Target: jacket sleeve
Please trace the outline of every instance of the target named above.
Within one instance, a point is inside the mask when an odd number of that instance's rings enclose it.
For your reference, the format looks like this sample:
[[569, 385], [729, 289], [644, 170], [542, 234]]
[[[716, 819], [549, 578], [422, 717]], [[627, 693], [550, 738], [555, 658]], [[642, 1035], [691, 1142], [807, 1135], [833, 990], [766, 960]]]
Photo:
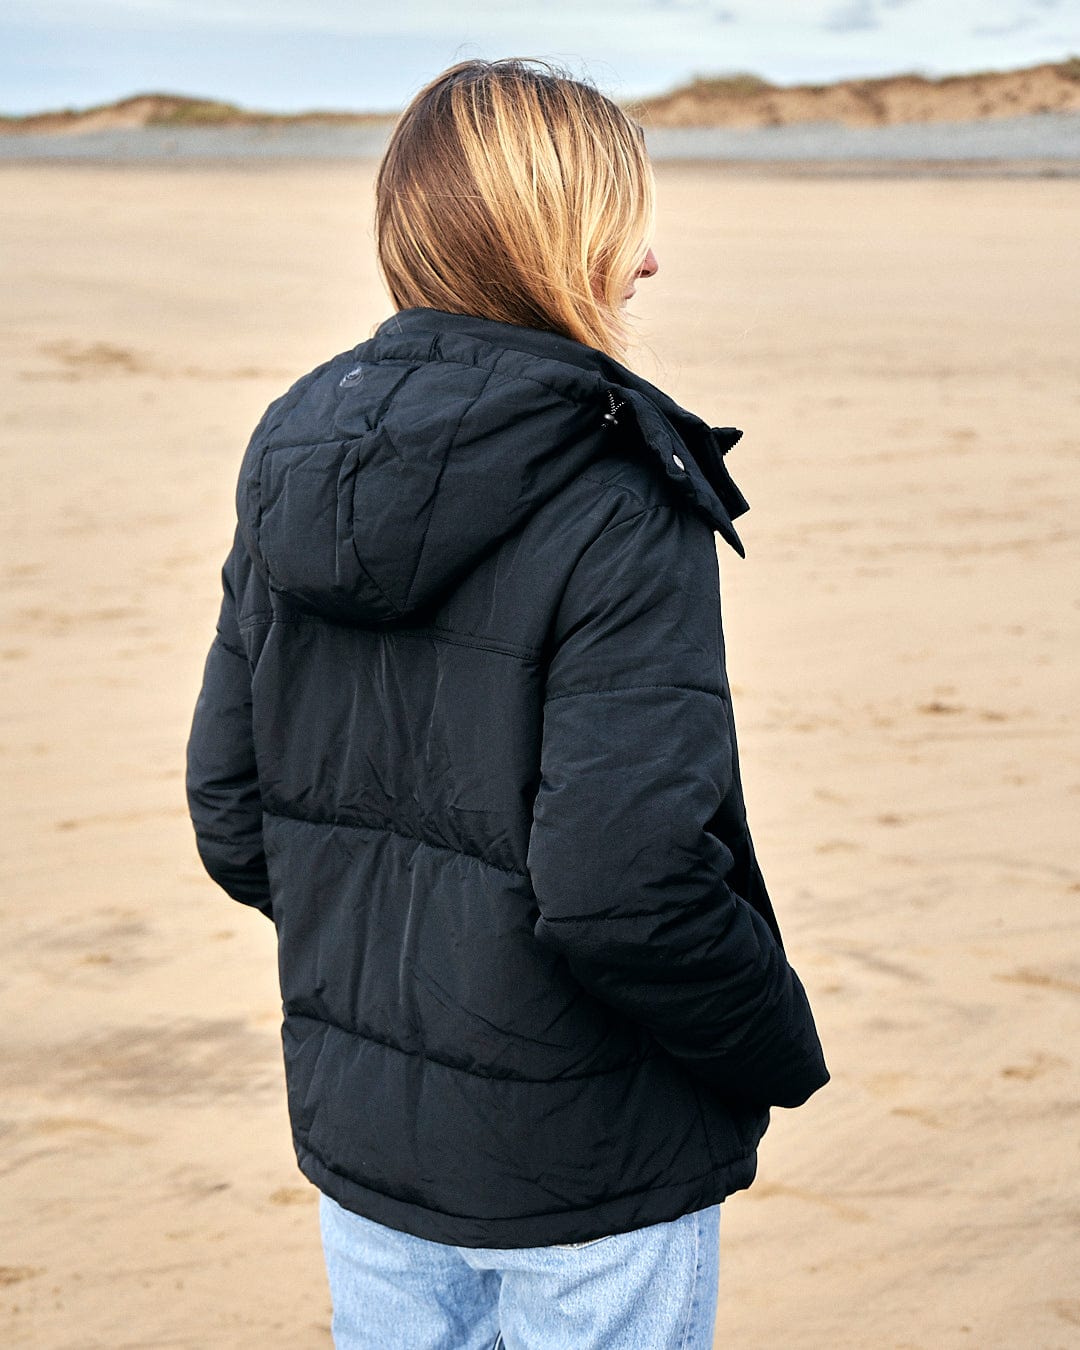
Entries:
[[273, 918], [262, 832], [262, 807], [252, 735], [251, 672], [237, 623], [237, 574], [243, 545], [238, 535], [222, 570], [223, 598], [215, 636], [206, 659], [201, 690], [197, 699], [187, 749], [186, 790], [199, 855], [209, 875], [233, 898]]
[[738, 779], [724, 663], [715, 536], [701, 518], [660, 505], [609, 526], [591, 543], [575, 567], [561, 602], [545, 693], [540, 784], [534, 805], [527, 862], [540, 914], [534, 929], [537, 941], [564, 956], [572, 973], [590, 992], [648, 1030], [666, 1051], [729, 1101], [795, 1107], [829, 1080], [807, 995], [765, 919], [729, 885], [734, 853], [710, 827]]

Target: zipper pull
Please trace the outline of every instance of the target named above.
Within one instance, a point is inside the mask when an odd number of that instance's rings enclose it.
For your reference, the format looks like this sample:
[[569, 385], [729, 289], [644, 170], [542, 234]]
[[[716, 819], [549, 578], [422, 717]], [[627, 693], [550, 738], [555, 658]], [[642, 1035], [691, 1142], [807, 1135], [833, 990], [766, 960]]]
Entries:
[[603, 422], [608, 426], [614, 426], [618, 424], [616, 413], [625, 405], [625, 401], [617, 401], [613, 392], [609, 389], [606, 394], [610, 404], [610, 410], [603, 415]]

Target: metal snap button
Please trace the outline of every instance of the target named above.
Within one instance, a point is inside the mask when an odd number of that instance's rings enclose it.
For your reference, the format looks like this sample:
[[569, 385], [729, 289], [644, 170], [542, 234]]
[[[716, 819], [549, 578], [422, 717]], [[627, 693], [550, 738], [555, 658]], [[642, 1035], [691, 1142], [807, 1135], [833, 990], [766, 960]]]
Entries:
[[679, 470], [685, 472], [685, 466], [683, 461], [677, 454], [673, 454], [672, 457], [673, 462]]
[[363, 377], [363, 369], [362, 365], [358, 365], [346, 373], [339, 382], [339, 387], [349, 387], [360, 382]]

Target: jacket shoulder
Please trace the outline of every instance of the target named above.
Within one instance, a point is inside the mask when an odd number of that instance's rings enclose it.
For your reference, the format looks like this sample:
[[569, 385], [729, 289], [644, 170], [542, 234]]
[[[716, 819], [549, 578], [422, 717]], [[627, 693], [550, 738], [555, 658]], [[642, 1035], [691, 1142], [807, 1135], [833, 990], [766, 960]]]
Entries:
[[585, 548], [614, 528], [649, 514], [653, 521], [649, 531], [651, 558], [640, 560], [645, 567], [658, 564], [657, 549], [672, 559], [684, 555], [688, 549], [696, 556], [716, 558], [715, 531], [705, 518], [694, 511], [633, 445], [621, 444], [590, 462], [552, 503], [565, 519], [574, 518], [578, 521], [578, 533]]
[[685, 504], [680, 504], [655, 470], [638, 457], [621, 448], [604, 454], [592, 462], [580, 475], [580, 480], [605, 499], [609, 507], [616, 510], [618, 520], [626, 519], [646, 509], [665, 507], [675, 510], [685, 510]]

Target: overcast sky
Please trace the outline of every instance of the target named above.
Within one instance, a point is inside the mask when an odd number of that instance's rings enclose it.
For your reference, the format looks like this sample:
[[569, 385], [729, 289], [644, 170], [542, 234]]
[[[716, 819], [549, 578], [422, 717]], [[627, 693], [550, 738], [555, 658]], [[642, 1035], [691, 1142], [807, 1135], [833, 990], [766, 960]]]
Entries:
[[752, 71], [782, 84], [913, 70], [937, 74], [1026, 65], [1080, 53], [1080, 0], [651, 0], [457, 0], [457, 4], [429, 0], [86, 0], [4, 0], [0, 22], [0, 112], [22, 112], [62, 106], [84, 106], [151, 89], [220, 98], [257, 108], [288, 111], [310, 108], [399, 109], [425, 81], [458, 59], [528, 54], [555, 60], [620, 98], [660, 91], [699, 73]]

